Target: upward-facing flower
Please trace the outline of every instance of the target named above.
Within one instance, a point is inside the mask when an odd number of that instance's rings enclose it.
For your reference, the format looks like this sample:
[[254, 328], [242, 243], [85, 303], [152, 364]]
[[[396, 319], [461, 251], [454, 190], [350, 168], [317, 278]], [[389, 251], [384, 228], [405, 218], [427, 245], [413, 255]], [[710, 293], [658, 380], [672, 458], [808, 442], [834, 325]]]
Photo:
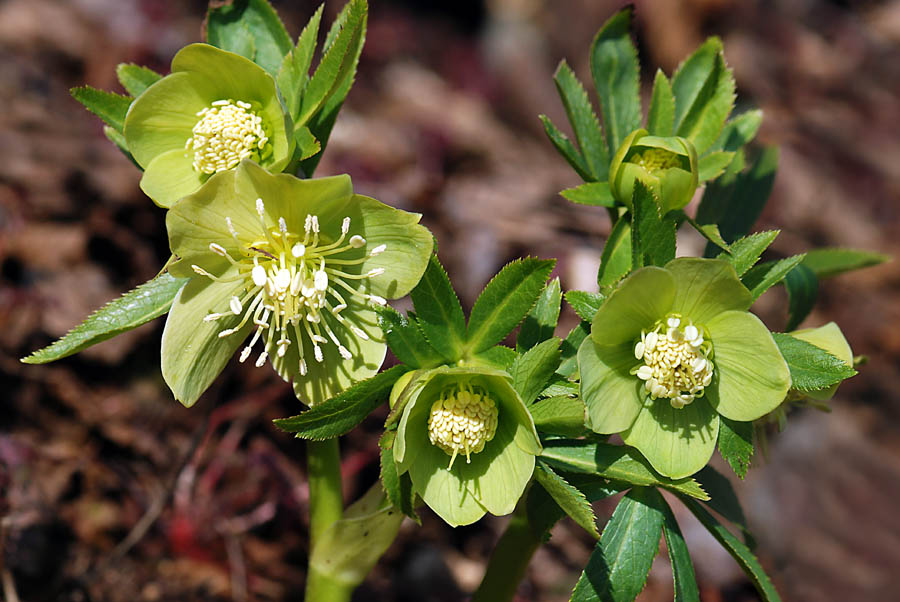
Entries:
[[302, 180], [289, 175], [273, 175], [246, 159], [237, 168], [213, 175], [201, 189], [177, 202], [167, 214], [170, 247], [179, 260], [169, 268], [172, 275], [192, 277], [174, 300], [162, 338], [162, 372], [177, 399], [188, 406], [194, 403], [223, 368], [231, 355], [250, 337], [239, 356], [241, 363], [256, 353], [255, 364], [261, 368], [268, 360], [285, 380], [292, 380], [297, 397], [308, 404], [319, 403], [378, 371], [386, 351], [372, 306], [407, 294], [423, 274], [433, 243], [429, 231], [418, 223], [420, 216], [391, 208], [371, 198], [353, 194], [349, 176]]
[[213, 174], [236, 167], [242, 159], [251, 159], [273, 172], [280, 172], [289, 161], [293, 145], [290, 120], [283, 110], [274, 79], [260, 67], [244, 57], [204, 44], [191, 44], [178, 52], [173, 59], [170, 74], [151, 86], [134, 101], [127, 114], [124, 131], [128, 149], [144, 171], [140, 187], [157, 204], [167, 208], [180, 198], [194, 192]]
[[758, 318], [747, 311], [753, 299], [728, 262], [711, 259], [683, 258], [671, 261], [664, 267], [643, 267], [624, 280], [594, 316], [590, 338], [585, 340], [578, 352], [582, 396], [586, 404], [592, 429], [603, 434], [621, 433], [624, 442], [639, 449], [658, 472], [676, 479], [701, 470], [713, 453], [719, 429], [719, 415], [740, 423], [757, 419], [781, 404], [791, 385], [790, 371], [770, 332]]

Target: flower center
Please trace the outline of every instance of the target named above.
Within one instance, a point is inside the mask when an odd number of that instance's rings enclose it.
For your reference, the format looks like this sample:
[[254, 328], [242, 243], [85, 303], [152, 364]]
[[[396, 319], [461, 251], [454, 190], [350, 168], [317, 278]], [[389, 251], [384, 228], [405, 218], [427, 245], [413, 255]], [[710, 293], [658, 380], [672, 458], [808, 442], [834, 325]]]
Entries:
[[641, 340], [636, 343], [634, 351], [635, 357], [644, 362], [630, 371], [644, 382], [644, 387], [652, 399], [668, 398], [673, 408], [681, 408], [704, 394], [704, 388], [710, 384], [714, 371], [711, 342], [705, 340], [701, 329], [689, 322], [685, 323], [678, 314], [670, 314], [666, 319], [658, 321], [652, 330], [641, 332]]
[[244, 281], [243, 294], [231, 297], [227, 311], [207, 314], [203, 321], [214, 321], [227, 316], [243, 315], [237, 326], [219, 331], [219, 337], [226, 337], [240, 330], [252, 319], [256, 330], [250, 342], [241, 352], [239, 360], [244, 363], [259, 339], [265, 335], [265, 349], [255, 363], [260, 368], [267, 359], [269, 350], [275, 349], [278, 357], [283, 357], [294, 339], [299, 357], [299, 372], [304, 377], [308, 372], [303, 343], [305, 337], [312, 342], [315, 360], [320, 363], [325, 360], [321, 345], [334, 344], [345, 361], [353, 357], [332, 328], [335, 322], [348, 329], [358, 338], [368, 339], [368, 335], [358, 327], [348, 323], [341, 313], [348, 305], [341, 291], [360, 300], [384, 305], [386, 301], [381, 297], [362, 292], [348, 283], [382, 275], [384, 268], [376, 268], [357, 274], [347, 273], [341, 268], [362, 263], [386, 250], [386, 245], [378, 245], [362, 257], [348, 259], [336, 257], [347, 251], [364, 247], [367, 240], [356, 234], [345, 241], [350, 229], [350, 217], [343, 218], [340, 236], [333, 243], [320, 240], [320, 227], [317, 215], [307, 215], [302, 236], [289, 230], [284, 218], [280, 217], [276, 228], [268, 223], [262, 199], [257, 199], [256, 206], [264, 238], [250, 242], [240, 241], [230, 218], [225, 217], [228, 228], [237, 244], [236, 254], [213, 242], [209, 246], [210, 250], [226, 259], [238, 269], [238, 275], [231, 278], [220, 278], [210, 274], [200, 266], [192, 265], [194, 271], [218, 282]]
[[478, 389], [465, 386], [461, 389], [455, 387], [444, 390], [439, 398], [432, 406], [428, 423], [428, 430], [430, 442], [452, 456], [447, 470], [451, 468], [458, 454], [461, 450], [466, 454], [467, 463], [470, 463], [470, 454], [481, 452], [487, 442], [495, 436], [498, 420], [498, 411], [495, 402], [484, 392]]
[[651, 173], [660, 170], [681, 166], [681, 162], [678, 156], [673, 152], [658, 148], [649, 148], [642, 153], [634, 156], [631, 160], [632, 163], [636, 163]]
[[196, 114], [200, 118], [192, 130], [193, 136], [186, 141], [185, 149], [194, 151], [193, 167], [196, 171], [211, 174], [233, 168], [243, 159], [254, 155], [258, 156], [268, 142], [268, 138], [264, 129], [261, 117], [252, 109], [252, 105], [242, 101], [218, 100]]

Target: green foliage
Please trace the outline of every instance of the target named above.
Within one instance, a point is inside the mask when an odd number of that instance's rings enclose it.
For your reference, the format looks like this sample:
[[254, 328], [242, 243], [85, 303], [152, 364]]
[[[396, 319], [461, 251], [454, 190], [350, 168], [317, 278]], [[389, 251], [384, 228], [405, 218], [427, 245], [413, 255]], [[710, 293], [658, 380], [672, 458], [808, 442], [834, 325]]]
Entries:
[[89, 86], [74, 87], [70, 91], [71, 95], [91, 112], [100, 118], [109, 126], [119, 134], [123, 132], [125, 117], [133, 99], [127, 96], [101, 90]]
[[654, 488], [635, 488], [623, 497], [603, 531], [601, 538], [576, 585], [571, 598], [571, 602], [607, 601], [618, 602], [632, 602], [643, 588], [653, 559], [657, 555], [664, 518], [665, 501]]
[[206, 39], [213, 46], [239, 54], [255, 62], [273, 76], [277, 75], [284, 57], [292, 48], [291, 39], [279, 17], [267, 0], [237, 0], [226, 3], [211, 3], [206, 20]]
[[615, 206], [615, 200], [613, 196], [608, 182], [595, 182], [591, 181], [575, 187], [566, 189], [559, 194], [568, 200], [579, 204], [593, 206], [601, 206], [611, 208]]
[[753, 548], [755, 543], [750, 533], [747, 521], [739, 500], [730, 480], [709, 465], [702, 470], [695, 477], [709, 494], [711, 498], [705, 502], [707, 506], [738, 528], [743, 535], [748, 546]]
[[664, 501], [661, 508], [664, 517], [663, 532], [673, 573], [674, 591], [674, 602], [699, 602], [700, 597], [695, 575], [687, 546], [671, 508]]
[[803, 265], [811, 270], [819, 278], [825, 278], [851, 271], [877, 265], [890, 260], [890, 256], [874, 252], [843, 248], [825, 248], [808, 251], [803, 261]]
[[801, 262], [786, 274], [784, 281], [789, 300], [788, 309], [788, 321], [784, 330], [794, 330], [808, 316], [816, 302], [818, 291], [818, 280], [814, 272]]
[[161, 79], [162, 75], [148, 68], [129, 63], [122, 63], [117, 66], [116, 72], [118, 79], [121, 84], [128, 92], [131, 96], [136, 97], [143, 93], [144, 90]]
[[276, 80], [284, 98], [286, 108], [293, 121], [299, 116], [303, 92], [309, 80], [309, 73], [316, 44], [324, 3], [316, 11], [312, 16], [298, 38], [296, 45], [285, 56], [277, 74]]
[[[536, 478], [528, 493], [526, 501], [526, 514], [533, 533], [540, 538], [549, 537], [548, 532], [556, 522], [566, 516], [565, 512]], [[627, 485], [587, 475], [558, 473], [571, 485], [584, 495], [588, 501], [592, 502], [610, 497], [628, 488]]]
[[175, 296], [188, 280], [184, 278], [175, 278], [166, 272], [110, 302], [96, 311], [56, 342], [25, 357], [20, 361], [30, 364], [39, 364], [48, 363], [77, 353], [93, 345], [133, 329], [166, 313], [169, 309]]
[[732, 264], [738, 276], [742, 276], [759, 261], [760, 256], [772, 243], [781, 231], [774, 230], [755, 233], [736, 240], [730, 245], [728, 253], [719, 253], [718, 258], [723, 259]]
[[787, 275], [791, 271], [803, 261], [805, 255], [801, 254], [775, 261], [762, 263], [755, 266], [746, 273], [741, 279], [743, 283], [750, 291], [754, 301], [770, 288], [775, 285], [781, 282]]
[[676, 245], [675, 222], [667, 216], [660, 216], [660, 210], [658, 205], [649, 189], [642, 182], [636, 181], [634, 189], [633, 202], [633, 220], [631, 232], [632, 269], [637, 269], [646, 265], [652, 265], [663, 266], [675, 257]]
[[631, 270], [632, 262], [632, 245], [631, 226], [628, 219], [619, 219], [615, 224], [604, 247], [598, 272], [598, 284], [602, 291], [618, 282]]
[[465, 317], [457, 296], [451, 285], [447, 274], [436, 255], [432, 255], [422, 279], [410, 294], [416, 311], [416, 318], [418, 323], [432, 347], [449, 363], [457, 361], [462, 355], [466, 339], [466, 328]]
[[582, 85], [566, 62], [562, 61], [557, 69], [554, 79], [557, 89], [562, 100], [569, 120], [572, 126], [583, 157], [593, 181], [603, 181], [607, 179], [609, 164], [609, 156], [604, 138], [597, 118], [586, 93]]
[[443, 359], [434, 348], [430, 345], [415, 318], [409, 319], [390, 307], [379, 307], [379, 324], [387, 343], [399, 360], [411, 368], [420, 369], [434, 367], [443, 363]]
[[510, 368], [509, 372], [513, 380], [513, 385], [526, 405], [531, 404], [544, 389], [559, 365], [560, 359], [560, 339], [554, 337], [543, 342], [530, 349], [517, 358]]
[[583, 320], [581, 323], [572, 329], [563, 341], [561, 345], [561, 361], [560, 366], [557, 371], [558, 374], [568, 377], [573, 375], [577, 370], [577, 353], [578, 349], [582, 343], [590, 334], [590, 322]]
[[555, 278], [546, 285], [534, 306], [521, 325], [517, 337], [516, 346], [518, 351], [522, 352], [552, 337], [556, 328], [561, 308], [561, 300], [562, 296], [559, 278]]
[[355, 427], [377, 407], [386, 401], [393, 385], [409, 369], [404, 366], [395, 366], [368, 379], [358, 382], [327, 401], [313, 406], [308, 410], [296, 416], [273, 420], [274, 424], [283, 431], [295, 433], [298, 438], [314, 440], [325, 440], [345, 434]]
[[486, 286], [474, 304], [468, 324], [466, 348], [472, 353], [478, 353], [499, 342], [525, 318], [535, 304], [555, 264], [555, 260], [541, 260], [534, 258], [525, 258], [508, 263]]
[[703, 525], [713, 536], [735, 559], [754, 584], [757, 590], [765, 602], [778, 602], [780, 598], [771, 581], [760, 564], [749, 548], [723, 526], [696, 501], [683, 496], [679, 496], [687, 507], [700, 521]]
[[572, 290], [565, 293], [565, 298], [567, 302], [581, 319], [587, 322], [590, 322], [599, 309], [605, 299], [602, 294], [585, 291]]
[[421, 521], [415, 511], [415, 499], [416, 495], [412, 488], [411, 481], [408, 474], [399, 474], [397, 465], [394, 459], [392, 449], [396, 431], [389, 430], [384, 433], [379, 441], [380, 457], [380, 480], [384, 491], [390, 504], [421, 525]]
[[670, 82], [662, 70], [658, 70], [655, 76], [647, 120], [647, 129], [651, 135], [660, 136], [669, 136], [673, 134], [675, 102]]
[[583, 401], [579, 398], [566, 395], [559, 395], [542, 399], [531, 405], [529, 409], [537, 429], [540, 433], [544, 433], [569, 437], [578, 437], [583, 435], [585, 431], [585, 407]]
[[589, 501], [584, 494], [551, 469], [546, 463], [538, 461], [535, 470], [535, 479], [566, 514], [581, 527], [596, 538], [601, 538], [596, 525], [596, 519]]
[[778, 333], [773, 333], [774, 338], [790, 369], [792, 381], [792, 388], [802, 391], [813, 391], [829, 387], [857, 374], [856, 370], [830, 353], [805, 341], [796, 338], [788, 334]]
[[752, 455], [754, 451], [753, 440], [754, 427], [752, 422], [741, 422], [733, 421], [723, 417], [720, 422], [719, 434], [717, 442], [718, 449], [721, 455], [739, 478], [743, 479], [750, 465]]
[[587, 182], [593, 181], [593, 177], [587, 164], [584, 158], [571, 142], [566, 135], [561, 132], [545, 115], [540, 115], [539, 117], [544, 127], [546, 134], [557, 150], [576, 172], [583, 179]]

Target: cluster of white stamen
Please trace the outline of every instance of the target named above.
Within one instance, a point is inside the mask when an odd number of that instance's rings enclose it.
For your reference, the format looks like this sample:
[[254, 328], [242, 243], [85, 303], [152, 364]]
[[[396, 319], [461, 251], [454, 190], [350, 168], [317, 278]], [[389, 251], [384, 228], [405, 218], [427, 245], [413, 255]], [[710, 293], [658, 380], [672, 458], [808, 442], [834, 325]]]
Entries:
[[[346, 266], [359, 265], [385, 250], [385, 245], [379, 245], [361, 257], [357, 251], [352, 258], [342, 258], [341, 254], [365, 247], [367, 240], [357, 234], [345, 242], [351, 223], [349, 216], [343, 220], [340, 235], [333, 242], [320, 239], [320, 225], [317, 215], [307, 215], [302, 236], [291, 232], [284, 218], [280, 217], [275, 228], [269, 222], [262, 199], [256, 199], [256, 209], [259, 217], [261, 238], [241, 240], [231, 220], [226, 216], [226, 225], [236, 243], [236, 248], [227, 251], [221, 244], [209, 243], [210, 250], [238, 268], [238, 275], [230, 281], [244, 280], [244, 292], [229, 299], [228, 311], [208, 314], [203, 321], [214, 321], [227, 316], [243, 316], [236, 326], [219, 331], [219, 337], [227, 337], [242, 329], [251, 319], [256, 328], [251, 340], [238, 357], [241, 362], [246, 361], [257, 341], [265, 337], [265, 347], [255, 363], [258, 367], [264, 365], [270, 350], [282, 359], [293, 342], [299, 356], [299, 373], [304, 376], [308, 373], [308, 363], [304, 356], [304, 337], [312, 343], [314, 360], [320, 363], [326, 359], [321, 345], [334, 344], [342, 358], [349, 360], [354, 356], [333, 330], [338, 324], [349, 330], [359, 339], [368, 340], [366, 332], [346, 320], [341, 313], [348, 305], [340, 289], [360, 301], [384, 304], [384, 298], [363, 292], [347, 282], [377, 277], [385, 272], [383, 268], [374, 268], [362, 273], [349, 273], [342, 270]], [[218, 281], [223, 280], [194, 264], [194, 272]]]
[[652, 399], [667, 398], [673, 407], [682, 408], [704, 394], [704, 388], [710, 384], [714, 371], [714, 365], [711, 359], [713, 345], [705, 339], [700, 329], [690, 322], [683, 326], [681, 316], [673, 314], [658, 322], [651, 331], [642, 331], [641, 340], [635, 344], [634, 356], [644, 363], [630, 371], [644, 382], [644, 387]]
[[185, 149], [194, 151], [193, 167], [196, 171], [211, 174], [233, 168], [243, 159], [261, 151], [268, 141], [261, 118], [252, 108], [250, 104], [242, 101], [218, 100], [197, 113], [199, 120], [192, 129], [192, 137], [186, 141]]
[[498, 423], [498, 410], [496, 404], [487, 394], [476, 389], [465, 386], [461, 388], [453, 387], [442, 392], [439, 399], [433, 403], [428, 423], [429, 440], [452, 457], [447, 470], [451, 468], [458, 454], [462, 451], [466, 456], [467, 463], [470, 463], [470, 455], [482, 451], [486, 443], [494, 437]]

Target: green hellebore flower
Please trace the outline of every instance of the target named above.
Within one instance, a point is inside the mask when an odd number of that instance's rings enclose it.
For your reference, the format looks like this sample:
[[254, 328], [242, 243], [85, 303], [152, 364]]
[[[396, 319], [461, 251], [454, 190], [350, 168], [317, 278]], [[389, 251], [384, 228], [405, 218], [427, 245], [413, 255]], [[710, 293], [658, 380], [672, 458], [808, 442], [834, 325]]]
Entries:
[[[823, 349], [836, 357], [851, 367], [853, 366], [853, 354], [850, 346], [837, 324], [832, 321], [820, 327], [794, 331], [788, 334], [794, 337]], [[802, 392], [802, 396], [821, 401], [830, 400], [834, 395], [840, 383], [822, 389]]]
[[631, 208], [635, 180], [639, 180], [651, 191], [658, 202], [662, 213], [681, 208], [689, 203], [698, 185], [698, 162], [696, 150], [690, 141], [681, 137], [665, 137], [651, 136], [645, 129], [637, 129], [627, 136], [617, 151], [610, 166], [610, 185], [613, 195], [618, 201]]
[[236, 167], [242, 159], [249, 158], [277, 174], [288, 164], [293, 144], [290, 120], [283, 109], [274, 79], [260, 67], [244, 57], [204, 44], [187, 45], [174, 56], [170, 74], [151, 86], [133, 102], [126, 116], [124, 134], [129, 151], [144, 170], [140, 188], [159, 206], [169, 207], [180, 198], [196, 191], [212, 174]]
[[578, 350], [582, 394], [593, 430], [603, 434], [621, 433], [624, 442], [639, 449], [658, 472], [677, 479], [699, 471], [712, 455], [718, 434], [720, 415], [734, 421], [752, 421], [771, 411], [783, 401], [791, 385], [789, 368], [764, 323], [747, 311], [753, 299], [728, 262], [713, 259], [679, 258], [661, 267], [644, 267], [625, 279], [594, 316], [591, 335]]
[[249, 335], [253, 336], [238, 358], [245, 362], [259, 342], [260, 352], [254, 364], [261, 367], [268, 359], [284, 380], [292, 380], [297, 398], [311, 405], [325, 401], [356, 382], [376, 374], [386, 353], [373, 305], [407, 294], [421, 278], [432, 250], [432, 235], [418, 223], [420, 216], [392, 208], [370, 198], [353, 194], [349, 175], [303, 180], [286, 174], [272, 175], [248, 159], [235, 169], [213, 175], [197, 192], [178, 201], [166, 214], [171, 250], [180, 259], [169, 268], [173, 276], [192, 277], [175, 298], [162, 337], [162, 373], [177, 399], [190, 407], [221, 372], [229, 358]]
[[443, 366], [425, 372], [410, 383], [404, 382], [400, 388], [406, 388], [398, 402], [404, 404], [393, 451], [400, 473], [408, 471], [414, 488], [429, 507], [451, 526], [471, 524], [488, 512], [502, 516], [513, 511], [533, 473], [536, 455], [540, 453], [541, 447], [532, 418], [506, 373], [489, 368], [451, 367]]

